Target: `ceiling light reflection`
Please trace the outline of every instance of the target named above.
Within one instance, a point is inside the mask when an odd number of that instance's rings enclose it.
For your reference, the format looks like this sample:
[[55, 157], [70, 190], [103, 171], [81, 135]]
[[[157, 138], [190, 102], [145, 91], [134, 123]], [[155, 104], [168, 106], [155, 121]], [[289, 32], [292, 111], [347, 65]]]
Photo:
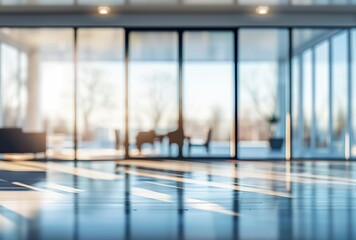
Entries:
[[265, 15], [269, 13], [270, 8], [267, 6], [258, 6], [256, 9], [256, 13], [260, 15]]
[[102, 15], [108, 15], [111, 11], [110, 7], [106, 6], [99, 6], [98, 9], [97, 8], [99, 14]]

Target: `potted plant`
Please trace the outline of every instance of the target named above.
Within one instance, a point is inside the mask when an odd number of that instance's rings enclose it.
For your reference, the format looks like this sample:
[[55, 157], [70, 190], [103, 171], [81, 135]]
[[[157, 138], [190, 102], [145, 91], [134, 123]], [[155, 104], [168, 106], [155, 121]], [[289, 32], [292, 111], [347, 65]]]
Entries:
[[276, 114], [274, 113], [266, 119], [269, 124], [270, 133], [269, 142], [270, 148], [273, 150], [279, 150], [282, 148], [284, 140], [285, 139], [274, 136], [276, 135], [277, 126], [280, 120], [279, 116]]

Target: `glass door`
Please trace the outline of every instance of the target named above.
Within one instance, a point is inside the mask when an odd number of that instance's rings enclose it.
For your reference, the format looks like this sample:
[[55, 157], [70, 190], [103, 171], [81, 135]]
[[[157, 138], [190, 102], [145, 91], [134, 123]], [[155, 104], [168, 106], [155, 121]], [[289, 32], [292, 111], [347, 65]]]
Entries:
[[146, 157], [177, 156], [177, 149], [170, 149], [168, 141], [168, 134], [178, 129], [179, 90], [178, 77], [178, 32], [150, 32], [146, 31], [140, 32], [138, 31], [129, 33], [129, 73], [128, 85], [129, 93], [129, 152], [131, 157]]
[[289, 101], [287, 100], [288, 78], [289, 48], [288, 31], [285, 29], [241, 29], [239, 32], [239, 40], [238, 51], [239, 55], [238, 66], [239, 70], [238, 103], [239, 114], [238, 139], [239, 137], [238, 148], [239, 158], [246, 159], [284, 159], [286, 146], [286, 117]]
[[124, 29], [109, 29], [103, 28], [99, 29], [91, 28], [89, 29], [79, 29], [77, 34], [78, 56], [78, 86], [77, 101], [78, 111], [77, 115], [78, 123], [78, 158], [89, 160], [114, 159], [124, 157], [124, 101], [125, 97], [124, 90]]
[[234, 155], [235, 148], [233, 147], [234, 125], [234, 35], [233, 31], [184, 31], [183, 36], [183, 125], [185, 139], [185, 143], [183, 151], [185, 157], [229, 157]]

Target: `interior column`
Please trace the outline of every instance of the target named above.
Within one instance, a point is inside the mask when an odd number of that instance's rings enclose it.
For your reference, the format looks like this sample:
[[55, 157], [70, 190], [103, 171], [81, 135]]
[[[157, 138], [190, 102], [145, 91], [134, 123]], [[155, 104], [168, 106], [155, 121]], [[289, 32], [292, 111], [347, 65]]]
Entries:
[[40, 94], [41, 84], [39, 76], [39, 54], [37, 49], [31, 49], [28, 54], [28, 65], [27, 72], [28, 70], [27, 89], [27, 94], [28, 98], [26, 116], [26, 122], [25, 131], [40, 131], [44, 130], [42, 126], [43, 125], [41, 121], [42, 119]]

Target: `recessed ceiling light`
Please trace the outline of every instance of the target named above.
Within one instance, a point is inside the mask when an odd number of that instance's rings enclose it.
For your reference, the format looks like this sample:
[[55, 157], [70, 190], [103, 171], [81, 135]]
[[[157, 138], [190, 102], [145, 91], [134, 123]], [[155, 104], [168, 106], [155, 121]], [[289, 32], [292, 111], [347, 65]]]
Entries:
[[106, 6], [99, 6], [98, 9], [98, 13], [101, 15], [105, 15], [109, 14], [111, 10], [110, 7]]
[[260, 15], [265, 15], [269, 13], [270, 8], [267, 6], [258, 6], [256, 9], [256, 13]]

